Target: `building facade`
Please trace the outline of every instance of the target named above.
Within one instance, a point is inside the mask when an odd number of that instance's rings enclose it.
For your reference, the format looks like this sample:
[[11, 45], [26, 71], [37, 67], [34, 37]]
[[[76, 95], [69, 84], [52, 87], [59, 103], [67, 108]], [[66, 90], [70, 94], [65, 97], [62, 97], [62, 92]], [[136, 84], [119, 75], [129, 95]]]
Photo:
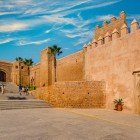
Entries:
[[30, 76], [28, 71], [28, 67], [23, 63], [20, 63], [16, 61], [12, 62], [2, 61], [0, 61], [0, 82], [11, 82], [17, 84], [15, 85], [19, 85], [20, 83], [24, 86], [29, 85]]

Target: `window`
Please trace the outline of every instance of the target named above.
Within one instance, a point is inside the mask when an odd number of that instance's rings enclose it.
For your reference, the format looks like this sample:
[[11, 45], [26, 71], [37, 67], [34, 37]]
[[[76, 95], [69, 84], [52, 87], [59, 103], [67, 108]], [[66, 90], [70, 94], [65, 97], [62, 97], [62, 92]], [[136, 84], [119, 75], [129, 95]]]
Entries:
[[21, 66], [21, 70], [22, 69], [25, 67]]
[[18, 69], [18, 66], [15, 66], [16, 69]]

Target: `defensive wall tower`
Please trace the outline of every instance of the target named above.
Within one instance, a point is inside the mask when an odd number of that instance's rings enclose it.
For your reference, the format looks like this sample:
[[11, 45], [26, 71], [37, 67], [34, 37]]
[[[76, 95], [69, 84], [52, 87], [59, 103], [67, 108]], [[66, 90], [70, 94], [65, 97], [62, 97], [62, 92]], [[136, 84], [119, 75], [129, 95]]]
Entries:
[[98, 40], [100, 38], [105, 36], [107, 32], [110, 34], [114, 31], [115, 28], [118, 32], [119, 34], [121, 32], [121, 28], [124, 24], [128, 24], [126, 22], [126, 15], [124, 11], [123, 10], [120, 14], [119, 18], [117, 19], [116, 17], [112, 17], [108, 23], [108, 21], [104, 21], [101, 28], [100, 26], [99, 28], [98, 24], [95, 28], [95, 33], [93, 41], [94, 39]]
[[86, 45], [84, 45], [85, 59], [85, 80], [88, 81], [105, 81], [106, 85], [106, 108], [110, 108], [114, 107], [113, 100], [117, 98], [123, 98], [125, 103], [125, 109], [136, 112], [136, 113], [140, 113], [139, 98], [140, 90], [139, 92], [140, 72], [140, 32], [139, 23], [138, 23], [135, 18], [131, 23], [130, 28], [128, 26], [126, 22], [126, 16], [125, 11], [121, 12], [119, 18], [112, 17], [110, 23], [103, 22], [103, 26], [101, 27], [97, 26], [95, 29], [95, 33], [94, 37], [91, 42]]
[[131, 33], [132, 33], [136, 32], [139, 28], [139, 24], [135, 18], [131, 23], [130, 30], [130, 32], [128, 28], [129, 28], [126, 21], [126, 15], [124, 11], [123, 10], [120, 14], [119, 18], [113, 17], [110, 19], [110, 23], [108, 23], [105, 21], [104, 20], [103, 25], [102, 27], [96, 26], [95, 28], [95, 32], [94, 36], [91, 43], [90, 41], [89, 43], [84, 45], [83, 48], [86, 49], [87, 49], [87, 47], [91, 48], [103, 45], [113, 41], [117, 39], [118, 38], [124, 37], [125, 36]]

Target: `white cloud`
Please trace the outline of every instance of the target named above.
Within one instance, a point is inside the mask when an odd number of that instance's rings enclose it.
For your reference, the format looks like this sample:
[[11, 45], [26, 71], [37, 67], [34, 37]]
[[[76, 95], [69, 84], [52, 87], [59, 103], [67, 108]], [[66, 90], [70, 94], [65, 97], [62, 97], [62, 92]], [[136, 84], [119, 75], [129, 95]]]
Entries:
[[[65, 0], [61, 0], [61, 2], [55, 1], [46, 1], [48, 0], [45, 1], [40, 3], [36, 3], [36, 5], [37, 6], [37, 7], [31, 7], [31, 8], [26, 10], [24, 13], [24, 15], [31, 15], [44, 13], [45, 15], [45, 13], [50, 15], [51, 14], [57, 14], [63, 12], [63, 16], [64, 14], [64, 12], [68, 10], [70, 10], [75, 7], [78, 6], [83, 5], [81, 4], [85, 4], [89, 2], [92, 2], [92, 0], [74, 0], [68, 1], [66, 2]], [[45, 5], [43, 6], [38, 6], [37, 5]], [[63, 6], [62, 4], [63, 2]], [[44, 6], [46, 5], [48, 6]]]
[[[26, 29], [26, 28], [38, 25], [39, 24], [48, 23], [53, 24], [51, 23], [62, 24], [69, 24], [78, 27], [87, 26], [85, 25], [89, 24], [90, 20], [84, 20], [79, 13], [78, 18], [79, 19], [73, 18], [71, 18], [65, 17], [69, 14], [71, 14], [75, 12], [81, 12], [88, 9], [100, 8], [106, 6], [114, 4], [122, 0], [113, 0], [115, 1], [109, 0], [110, 1], [103, 0], [99, 1], [95, 0], [82, 0], [84, 1], [79, 0], [75, 0], [67, 1], [65, 4], [65, 0], [60, 1], [62, 2], [56, 1], [50, 1], [46, 0], [42, 1], [26, 0], [9, 0], [2, 4], [1, 4], [0, 8], [8, 7], [10, 8], [10, 4], [12, 9], [8, 12], [1, 12], [0, 14], [11, 14], [22, 13], [20, 14], [21, 16], [20, 17], [35, 15], [41, 14], [45, 14], [45, 16], [41, 16], [37, 19], [31, 19], [27, 21], [23, 21], [23, 22], [16, 25], [16, 23], [13, 23], [13, 25], [1, 25], [0, 31], [14, 31]], [[62, 4], [63, 2], [63, 6]]]
[[15, 23], [7, 24], [0, 24], [0, 32], [10, 32], [22, 30], [26, 29], [28, 26], [27, 24], [18, 22], [13, 22]]
[[39, 45], [49, 42], [51, 39], [50, 38], [48, 39], [36, 41], [32, 41], [22, 40], [18, 42], [19, 47], [20, 46], [31, 45], [33, 44], [34, 45]]
[[[30, 19], [21, 21], [19, 20], [13, 20], [9, 21], [9, 20], [4, 21], [6, 20], [1, 20], [0, 28], [0, 32], [12, 32], [17, 31], [26, 30], [33, 27], [41, 24], [46, 23], [46, 20], [42, 18], [37, 18], [33, 19]], [[10, 21], [10, 25], [9, 23]]]
[[[65, 16], [72, 13], [84, 11], [86, 10], [99, 8], [107, 6], [112, 5], [121, 1], [123, 0], [108, 0], [110, 1], [103, 0], [97, 1], [99, 0], [73, 0], [65, 2], [67, 1], [65, 0], [61, 0], [61, 2], [57, 1], [51, 1], [45, 0], [47, 1], [43, 1], [39, 2], [39, 1], [35, 3], [36, 2], [32, 1], [32, 7], [31, 5], [29, 9], [24, 10], [23, 14], [25, 14], [22, 16], [35, 15], [42, 14], [53, 15], [60, 14], [64, 16]], [[30, 2], [26, 3], [28, 7], [29, 3]], [[62, 4], [63, 2], [63, 6]]]
[[96, 22], [103, 21], [107, 21], [111, 19], [114, 15], [110, 14], [106, 15], [97, 16], [95, 19]]
[[95, 9], [104, 7], [115, 4], [122, 1], [123, 0], [117, 0], [111, 1], [111, 0], [107, 2], [108, 1], [103, 0], [99, 1], [95, 1], [97, 0], [93, 1], [91, 0], [90, 3], [89, 2], [87, 6], [83, 6], [79, 8], [65, 10], [65, 7], [63, 11], [61, 7], [61, 11], [56, 11], [59, 12], [64, 15], [66, 15], [77, 12], [81, 11], [79, 12], [91, 9]]
[[65, 50], [70, 50], [70, 48], [62, 48]]
[[26, 10], [24, 13], [24, 15], [33, 15], [38, 13], [42, 13], [46, 11], [47, 10], [41, 7], [37, 8], [35, 8]]
[[53, 27], [45, 31], [45, 33], [49, 33], [53, 31], [58, 30], [64, 27], [64, 25], [58, 26], [57, 25], [56, 23], [55, 25], [51, 26]]
[[93, 32], [91, 31], [89, 31], [87, 32], [81, 36], [82, 37], [77, 40], [77, 42], [73, 45], [75, 46], [82, 45], [90, 41], [90, 38], [94, 37], [93, 36]]
[[87, 28], [83, 28], [79, 27], [80, 28], [75, 28], [70, 30], [66, 29], [68, 30], [64, 29], [59, 30], [64, 33], [67, 37], [72, 38], [79, 37], [83, 37], [88, 38], [88, 36], [91, 32], [92, 31]]
[[[92, 24], [98, 21], [102, 21], [110, 19], [112, 15], [108, 15], [98, 16], [94, 18], [88, 19], [84, 19], [82, 13], [82, 12], [86, 10], [99, 8], [107, 6], [112, 5], [121, 1], [123, 0], [71, 0], [66, 2], [66, 0], [56, 1], [57, 0], [52, 1], [46, 0], [41, 1], [39, 0], [7, 0], [4, 2], [0, 3], [0, 9], [6, 9], [6, 12], [0, 12], [0, 15], [4, 15], [15, 14], [21, 13], [15, 18], [15, 21], [9, 18], [8, 20], [3, 18], [4, 22], [1, 22], [0, 27], [0, 32], [11, 32], [25, 30], [29, 29], [38, 25], [40, 25], [40, 26], [44, 24], [51, 26], [51, 28], [46, 30], [47, 31], [43, 31], [43, 33], [50, 33], [55, 31], [60, 32], [64, 34], [64, 36], [71, 38], [77, 38], [77, 40], [75, 44], [75, 46], [86, 42], [92, 37], [93, 33], [91, 29], [89, 29], [88, 25]], [[50, 38], [45, 40], [34, 41], [28, 40], [22, 40], [17, 43], [17, 44], [22, 46], [27, 45], [33, 44], [34, 45], [38, 45], [49, 42]], [[69, 29], [65, 29], [65, 25], [71, 25], [73, 29], [67, 30]], [[72, 16], [70, 17], [68, 16], [74, 14], [77, 16]]]
[[17, 14], [20, 12], [0, 12], [0, 16], [6, 15]]
[[3, 44], [8, 43], [14, 40], [15, 39], [9, 38], [5, 39], [1, 39], [0, 41], [0, 44]]
[[73, 18], [70, 18], [60, 17], [57, 15], [54, 15], [50, 16], [43, 16], [41, 17], [45, 19], [47, 23], [52, 23], [63, 24], [67, 24], [76, 25], [77, 24], [77, 20]]
[[135, 14], [131, 15], [128, 15], [127, 18], [129, 20], [134, 20], [132, 19], [140, 20], [140, 14]]
[[89, 28], [85, 29], [87, 28], [81, 29], [83, 28], [76, 28], [78, 29], [69, 30], [61, 29], [60, 31], [64, 33], [65, 35], [66, 36], [70, 38], [74, 38], [78, 37], [77, 41], [74, 43], [74, 46], [82, 45], [87, 42], [89, 42], [89, 39], [92, 38], [93, 34], [93, 31], [88, 29]]

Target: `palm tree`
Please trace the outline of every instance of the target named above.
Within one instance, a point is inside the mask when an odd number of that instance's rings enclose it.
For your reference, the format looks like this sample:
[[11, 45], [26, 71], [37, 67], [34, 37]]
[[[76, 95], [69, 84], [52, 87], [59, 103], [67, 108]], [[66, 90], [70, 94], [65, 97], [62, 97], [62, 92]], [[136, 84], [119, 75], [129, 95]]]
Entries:
[[60, 55], [62, 53], [61, 48], [61, 47], [56, 46], [58, 45], [54, 45], [50, 47], [48, 47], [50, 50], [49, 54], [51, 54], [54, 58], [54, 64], [55, 78], [55, 83], [57, 81], [56, 72], [57, 64], [56, 57]]
[[16, 57], [15, 59], [18, 63], [19, 61], [19, 83], [21, 86], [21, 63], [25, 60], [21, 57]]
[[[24, 62], [24, 63], [27, 67], [28, 65], [28, 76], [30, 76], [30, 70], [30, 66], [32, 66], [34, 62], [33, 61], [30, 57], [30, 59], [26, 59], [25, 57]], [[30, 77], [29, 78], [29, 86], [30, 84]]]
[[15, 60], [19, 62], [23, 62], [23, 58], [21, 57], [16, 57]]
[[24, 62], [24, 63], [27, 67], [28, 65], [28, 76], [30, 74], [29, 67], [33, 65], [34, 62], [33, 61], [30, 57], [30, 59], [26, 59], [25, 57]]

